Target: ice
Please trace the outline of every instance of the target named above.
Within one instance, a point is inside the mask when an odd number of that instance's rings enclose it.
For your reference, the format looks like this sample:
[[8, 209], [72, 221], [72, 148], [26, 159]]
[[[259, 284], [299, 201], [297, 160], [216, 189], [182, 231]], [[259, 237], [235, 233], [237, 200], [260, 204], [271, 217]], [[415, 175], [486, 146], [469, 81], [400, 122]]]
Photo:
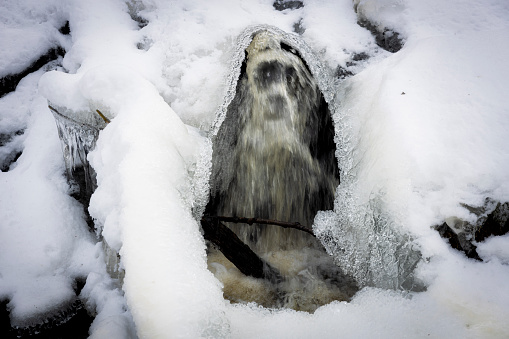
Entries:
[[[396, 231], [396, 227], [388, 215], [381, 211], [380, 205], [382, 200], [374, 198], [367, 206], [357, 205], [354, 199], [341, 199], [343, 203], [340, 207], [341, 213], [337, 214], [331, 211], [319, 213], [315, 219], [314, 232], [321, 241], [328, 253], [334, 257], [336, 264], [354, 277], [360, 286], [374, 286], [382, 288], [414, 290], [422, 289], [423, 285], [413, 279], [413, 272], [420, 259], [420, 255], [417, 249], [412, 246], [411, 236]], [[345, 198], [346, 193], [342, 191], [337, 194], [341, 198]]]
[[85, 174], [86, 190], [91, 193], [95, 188], [95, 174], [89, 165], [86, 157], [89, 152], [95, 148], [95, 144], [100, 130], [96, 127], [79, 123], [64, 116], [59, 111], [52, 107], [51, 109], [56, 121], [58, 132], [62, 145], [62, 151], [69, 179], [73, 179], [73, 173], [77, 167], [83, 167]]

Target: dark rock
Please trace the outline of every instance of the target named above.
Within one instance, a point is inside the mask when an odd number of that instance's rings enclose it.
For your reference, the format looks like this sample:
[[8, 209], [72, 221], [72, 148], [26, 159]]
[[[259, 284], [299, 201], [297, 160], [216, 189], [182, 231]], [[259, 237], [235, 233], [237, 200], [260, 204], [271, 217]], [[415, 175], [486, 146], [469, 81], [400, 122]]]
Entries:
[[14, 333], [12, 333], [12, 336], [8, 336], [8, 333], [13, 332], [11, 328], [10, 323], [8, 306], [8, 302], [7, 300], [3, 300], [1, 301], [0, 302], [0, 333], [2, 337], [3, 338], [7, 337], [9, 338], [14, 337]]
[[133, 15], [131, 16], [132, 20], [137, 22], [138, 26], [140, 29], [148, 25], [148, 20], [145, 19], [138, 15]]
[[64, 35], [69, 35], [70, 33], [70, 26], [69, 21], [66, 21], [66, 22], [59, 30], [60, 33]]
[[339, 66], [336, 69], [335, 73], [335, 77], [340, 79], [344, 79], [349, 77], [355, 74], [343, 67]]
[[302, 19], [301, 19], [293, 25], [293, 28], [294, 32], [300, 35], [301, 35], [305, 32], [305, 28], [302, 25]]
[[0, 155], [0, 171], [5, 172], [9, 171], [10, 165], [18, 160], [22, 153], [22, 146], [18, 138], [24, 133], [24, 130], [19, 130], [15, 132], [8, 134], [0, 134], [0, 148], [4, 148], [3, 149]]
[[467, 257], [481, 261], [481, 259], [478, 255], [476, 250], [476, 246], [467, 240], [464, 232], [459, 234], [456, 233], [452, 228], [447, 225], [447, 223], [442, 223], [444, 224], [438, 226], [434, 226], [434, 229], [438, 231], [441, 237], [448, 240], [451, 247], [457, 250], [466, 253]]
[[498, 203], [493, 211], [489, 214], [487, 216], [483, 223], [477, 230], [475, 233], [475, 240], [479, 242], [483, 241], [488, 237], [493, 235], [498, 236], [503, 235], [509, 232], [509, 202], [504, 203]]
[[474, 242], [480, 242], [491, 236], [498, 236], [503, 235], [509, 232], [509, 202], [501, 203], [487, 198], [483, 206], [471, 206], [463, 204], [461, 205], [478, 218], [474, 224], [457, 219], [450, 222], [455, 224], [451, 227], [446, 223], [432, 227], [438, 231], [442, 238], [449, 240], [451, 247], [463, 252], [470, 258], [481, 260], [476, 251], [476, 247]]
[[354, 53], [352, 56], [352, 60], [356, 62], [366, 60], [370, 57], [369, 56], [367, 53], [363, 52], [359, 53]]
[[288, 9], [296, 9], [304, 7], [304, 5], [302, 1], [296, 0], [275, 0], [273, 4], [273, 6], [276, 10], [281, 11]]
[[[86, 222], [90, 230], [93, 234], [95, 231], [95, 226], [93, 220], [88, 211], [89, 206], [91, 197], [95, 189], [95, 185], [90, 185], [90, 179], [86, 177], [89, 175], [83, 166], [78, 166], [71, 170], [71, 174], [72, 175], [68, 176], [68, 181], [71, 187], [70, 195], [80, 203], [83, 207]], [[95, 179], [93, 182], [95, 184]], [[95, 173], [93, 176], [95, 177]]]
[[[0, 79], [0, 98], [6, 94], [15, 90], [18, 84], [24, 77], [33, 72], [39, 69], [44, 66], [44, 65], [65, 55], [65, 50], [59, 46], [55, 46], [42, 55], [35, 61], [29, 65], [22, 71], [18, 73], [14, 74], [8, 74], [1, 78]], [[70, 28], [69, 21], [66, 22], [59, 30], [60, 33], [64, 35], [70, 35]]]
[[40, 323], [32, 326], [22, 327], [11, 327], [9, 316], [9, 309], [6, 301], [0, 303], [0, 333], [2, 339], [12, 339], [16, 338], [27, 339], [87, 339], [90, 326], [94, 318], [88, 314], [81, 301], [78, 299], [66, 309], [61, 311], [50, 317], [45, 319], [41, 319]]
[[201, 219], [201, 222], [204, 238], [208, 241], [212, 242], [225, 256], [230, 261], [245, 275], [268, 280], [274, 283], [279, 283], [283, 279], [279, 271], [262, 259], [247, 245], [239, 239], [235, 233], [222, 223], [217, 218], [206, 216]]
[[361, 62], [367, 60], [371, 56], [364, 52], [360, 52], [362, 53], [353, 53], [349, 61], [346, 62], [346, 67], [338, 66], [335, 71], [335, 77], [339, 79], [344, 79], [354, 75], [355, 74], [351, 69], [356, 66], [360, 65]]
[[142, 2], [138, 1], [127, 1], [126, 3], [128, 7], [128, 12], [132, 20], [135, 21], [140, 29], [148, 25], [148, 21], [139, 14], [141, 12], [145, 9], [145, 7]]
[[40, 57], [21, 72], [16, 74], [9, 74], [0, 79], [0, 98], [6, 94], [15, 90], [19, 82], [25, 77], [29, 74], [36, 71], [48, 63], [52, 61], [57, 59], [65, 54], [65, 51], [62, 47], [58, 46], [51, 49], [46, 53]]
[[375, 40], [378, 46], [392, 53], [399, 51], [403, 46], [403, 40], [398, 32], [385, 28], [381, 30], [375, 25], [366, 19], [362, 18], [363, 19], [359, 19], [357, 23], [361, 26], [369, 30], [375, 38]]

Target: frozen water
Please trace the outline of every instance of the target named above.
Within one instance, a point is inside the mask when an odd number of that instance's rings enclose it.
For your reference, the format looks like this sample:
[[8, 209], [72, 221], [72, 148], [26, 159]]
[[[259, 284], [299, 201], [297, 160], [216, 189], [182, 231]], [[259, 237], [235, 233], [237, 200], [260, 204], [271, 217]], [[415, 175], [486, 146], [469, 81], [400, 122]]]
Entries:
[[50, 106], [50, 108], [55, 118], [59, 136], [62, 144], [62, 152], [69, 179], [73, 179], [73, 173], [77, 167], [83, 167], [85, 174], [86, 190], [91, 193], [95, 188], [95, 174], [88, 163], [87, 156], [90, 151], [94, 149], [99, 133], [99, 128], [72, 120], [59, 112], [58, 110]]

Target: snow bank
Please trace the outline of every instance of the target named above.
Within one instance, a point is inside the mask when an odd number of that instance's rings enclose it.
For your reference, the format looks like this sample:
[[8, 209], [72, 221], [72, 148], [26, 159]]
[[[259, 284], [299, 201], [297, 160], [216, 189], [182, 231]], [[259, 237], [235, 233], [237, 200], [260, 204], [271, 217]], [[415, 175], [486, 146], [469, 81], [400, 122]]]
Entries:
[[[376, 202], [386, 210], [396, 226], [414, 239], [425, 260], [419, 264], [417, 275], [429, 286], [427, 292], [418, 295], [417, 300], [428, 302], [432, 300], [452, 311], [470, 330], [469, 337], [505, 337], [508, 329], [497, 317], [508, 312], [507, 300], [494, 296], [507, 293], [503, 283], [509, 270], [503, 263], [504, 253], [499, 250], [503, 238], [488, 241], [480, 247], [490, 263], [474, 263], [452, 250], [430, 227], [452, 216], [473, 221], [475, 217], [459, 204], [481, 206], [488, 195], [505, 202], [508, 198], [509, 149], [506, 140], [509, 121], [507, 113], [507, 98], [504, 94], [509, 69], [504, 61], [508, 57], [507, 34], [507, 6], [495, 1], [483, 5], [454, 2], [446, 5], [436, 2], [423, 4], [419, 2], [361, 1], [358, 9], [380, 24], [406, 34], [406, 44], [402, 50], [347, 80], [340, 86], [341, 107], [337, 121], [346, 128], [341, 134], [346, 146], [344, 174], [352, 179], [340, 192], [347, 192], [356, 199], [346, 201], [361, 205]], [[335, 211], [349, 210], [349, 206], [340, 200]]]
[[205, 244], [196, 221], [192, 216], [191, 209], [193, 201], [190, 175], [200, 141], [188, 133], [185, 126], [159, 95], [153, 85], [125, 69], [110, 68], [90, 71], [84, 76], [82, 87], [88, 89], [87, 96], [105, 102], [117, 116], [101, 133], [95, 151], [88, 156], [97, 173], [98, 188], [92, 197], [90, 211], [98, 224], [104, 225], [102, 233], [106, 242], [120, 253], [125, 273], [123, 288], [140, 337], [144, 338], [171, 337], [197, 337], [209, 333], [219, 335], [224, 331], [224, 307], [219, 284], [206, 267]]
[[67, 47], [69, 42], [58, 30], [66, 23], [65, 7], [60, 2], [51, 0], [42, 2], [35, 0], [22, 0], [20, 1], [3, 1], [0, 7], [0, 78], [10, 74], [15, 74], [21, 72], [49, 50], [58, 46]]
[[69, 196], [69, 188], [63, 173], [60, 145], [52, 116], [46, 106], [46, 100], [39, 96], [34, 96], [38, 77], [32, 77], [30, 85], [31, 89], [25, 97], [29, 103], [28, 112], [17, 111], [21, 114], [32, 114], [26, 118], [28, 127], [25, 134], [23, 155], [17, 160], [15, 168], [8, 172], [1, 173], [0, 182], [0, 219], [1, 245], [2, 251], [0, 257], [0, 297], [10, 299], [12, 325], [25, 326], [39, 322], [38, 317], [45, 314], [50, 316], [75, 299], [74, 285], [76, 280], [86, 277], [94, 261], [92, 250], [93, 243], [85, 222], [82, 207]]

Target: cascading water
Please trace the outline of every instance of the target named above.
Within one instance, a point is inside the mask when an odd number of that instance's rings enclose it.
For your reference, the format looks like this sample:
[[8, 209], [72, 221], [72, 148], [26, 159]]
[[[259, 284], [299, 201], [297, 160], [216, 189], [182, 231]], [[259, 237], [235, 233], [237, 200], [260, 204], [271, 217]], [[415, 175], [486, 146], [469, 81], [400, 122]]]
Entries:
[[[335, 155], [334, 130], [328, 107], [310, 71], [298, 52], [274, 32], [262, 31], [255, 35], [246, 50], [247, 56], [237, 86], [236, 95], [230, 104], [224, 121], [214, 139], [214, 154], [212, 163], [211, 196], [206, 213], [212, 215], [251, 217], [297, 222], [310, 227], [318, 210], [333, 209], [334, 192], [339, 183], [339, 171]], [[246, 295], [246, 286], [226, 274], [225, 260], [213, 250], [209, 262], [225, 285], [242, 286], [244, 295], [235, 292], [233, 286], [226, 286], [225, 291], [230, 290], [230, 299], [257, 300], [268, 306], [283, 306], [312, 311], [321, 304], [337, 299], [347, 299], [355, 287], [332, 262], [316, 239], [301, 231], [264, 225], [251, 226], [230, 224], [230, 228], [259, 255], [280, 270], [285, 278], [284, 286], [278, 286], [276, 295], [272, 297]]]
[[[213, 188], [211, 204], [218, 215], [228, 215], [254, 217], [298, 222], [310, 226], [318, 209], [332, 209], [335, 189], [339, 183], [339, 173], [334, 155], [333, 132], [332, 122], [326, 105], [315, 82], [303, 62], [293, 49], [282, 43], [271, 33], [263, 32], [256, 35], [247, 50], [246, 70], [238, 84], [237, 96], [230, 106], [230, 111], [216, 138], [216, 153], [213, 164]], [[244, 241], [264, 252], [279, 249], [301, 247], [309, 242], [299, 231], [259, 225], [249, 228], [231, 225]]]
[[[286, 280], [275, 288], [244, 276], [218, 251], [211, 249], [209, 256], [209, 267], [223, 283], [225, 297], [234, 301], [255, 301], [265, 306], [287, 307], [310, 311], [334, 299], [347, 300], [360, 287], [369, 286], [408, 290], [418, 290], [424, 287], [413, 278], [413, 270], [421, 259], [420, 253], [413, 247], [411, 238], [399, 231], [398, 223], [385, 206], [383, 192], [376, 193], [366, 202], [360, 200], [356, 193], [358, 182], [356, 175], [356, 138], [350, 126], [352, 117], [342, 110], [341, 99], [344, 91], [332, 73], [297, 35], [289, 34], [268, 25], [249, 27], [239, 38], [233, 58], [225, 101], [218, 111], [216, 120], [210, 132], [213, 148], [211, 159], [210, 199], [205, 212], [211, 215], [235, 215], [243, 217], [260, 217], [296, 221], [311, 226], [320, 243], [296, 231], [281, 230], [273, 226], [229, 226], [265, 260], [281, 271]], [[336, 160], [339, 164], [341, 183], [338, 187]], [[196, 216], [201, 216], [204, 207], [197, 207]], [[324, 256], [322, 245], [331, 257]], [[322, 101], [317, 105], [317, 94]]]

